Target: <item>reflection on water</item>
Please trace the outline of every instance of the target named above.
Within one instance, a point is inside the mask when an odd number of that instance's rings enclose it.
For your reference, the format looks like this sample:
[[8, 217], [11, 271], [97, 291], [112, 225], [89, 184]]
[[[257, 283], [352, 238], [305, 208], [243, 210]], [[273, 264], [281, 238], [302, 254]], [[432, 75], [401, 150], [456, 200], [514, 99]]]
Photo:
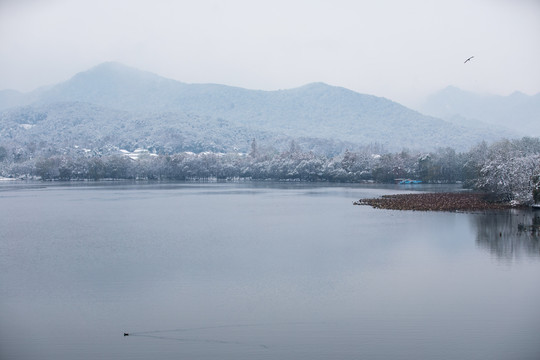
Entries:
[[476, 241], [478, 246], [487, 250], [498, 258], [504, 260], [512, 260], [526, 256], [531, 257], [540, 258], [540, 234], [539, 230], [540, 220], [540, 213], [529, 210], [508, 210], [510, 211], [492, 212], [480, 214], [470, 217], [476, 227], [477, 233]]

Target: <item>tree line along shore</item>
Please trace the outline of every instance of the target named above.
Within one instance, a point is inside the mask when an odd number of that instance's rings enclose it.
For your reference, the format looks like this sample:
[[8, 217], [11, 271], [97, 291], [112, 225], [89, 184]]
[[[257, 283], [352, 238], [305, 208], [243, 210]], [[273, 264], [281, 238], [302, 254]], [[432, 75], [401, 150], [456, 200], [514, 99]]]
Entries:
[[489, 195], [491, 201], [512, 205], [530, 205], [540, 202], [540, 138], [526, 138], [500, 141], [489, 145], [483, 142], [466, 152], [459, 152], [451, 148], [441, 148], [435, 151], [423, 152], [405, 150], [395, 153], [384, 153], [380, 147], [369, 146], [357, 151], [345, 151], [338, 155], [330, 156], [302, 150], [293, 140], [285, 151], [259, 147], [254, 139], [249, 153], [242, 153], [186, 152], [175, 154], [162, 154], [143, 149], [137, 153], [124, 154], [120, 149], [81, 149], [77, 152], [68, 152], [52, 147], [46, 152], [37, 152], [32, 148], [11, 148], [0, 143], [0, 177], [48, 180], [100, 180], [104, 179], [171, 180], [176, 181], [213, 179], [222, 180], [235, 179], [340, 182], [357, 183], [361, 182], [392, 183], [398, 178], [413, 179], [428, 183], [462, 183], [464, 187]]

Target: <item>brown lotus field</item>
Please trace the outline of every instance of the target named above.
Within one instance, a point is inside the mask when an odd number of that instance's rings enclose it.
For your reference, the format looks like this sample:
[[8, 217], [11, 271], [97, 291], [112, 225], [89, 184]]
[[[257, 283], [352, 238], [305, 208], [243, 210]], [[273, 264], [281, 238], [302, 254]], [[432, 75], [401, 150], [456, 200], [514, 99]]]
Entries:
[[385, 195], [379, 198], [361, 199], [352, 203], [355, 205], [369, 205], [375, 208], [381, 209], [402, 210], [429, 211], [459, 211], [466, 212], [471, 211], [494, 210], [507, 209], [512, 207], [510, 204], [490, 201], [487, 200], [484, 194], [474, 193], [417, 193], [409, 194]]

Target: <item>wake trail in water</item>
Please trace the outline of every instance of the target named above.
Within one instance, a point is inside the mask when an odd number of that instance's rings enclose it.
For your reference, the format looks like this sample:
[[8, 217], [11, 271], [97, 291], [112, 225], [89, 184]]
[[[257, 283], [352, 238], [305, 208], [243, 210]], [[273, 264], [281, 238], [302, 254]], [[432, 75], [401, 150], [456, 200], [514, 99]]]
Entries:
[[[270, 348], [264, 344], [256, 344], [244, 343], [236, 341], [232, 341], [216, 339], [194, 338], [176, 337], [159, 335], [162, 334], [166, 334], [204, 330], [250, 327], [258, 327], [272, 325], [276, 325], [276, 324], [256, 323], [254, 324], [242, 324], [222, 325], [198, 327], [157, 330], [124, 333], [124, 336], [131, 336], [151, 338], [165, 340], [170, 340], [182, 342], [195, 342], [202, 343], [225, 344], [230, 344], [248, 346], [257, 346], [266, 349]], [[306, 324], [304, 323], [289, 323], [285, 324], [277, 324], [279, 325], [291, 325]]]
[[224, 325], [208, 326], [202, 327], [182, 328], [174, 329], [156, 330], [146, 331], [134, 332], [128, 334], [130, 335], [157, 334], [162, 333], [181, 332], [185, 332], [203, 330], [221, 329], [226, 328], [232, 328], [251, 327], [264, 326], [269, 324], [235, 324], [231, 325]]
[[140, 335], [155, 334], [177, 332], [184, 332], [204, 330], [220, 329], [231, 328], [254, 327], [274, 326], [279, 325], [283, 326], [284, 325], [290, 326], [293, 325], [311, 325], [319, 323], [307, 322], [285, 322], [281, 323], [278, 322], [274, 323], [261, 323], [243, 324], [239, 324], [219, 325], [199, 327], [181, 328], [174, 329], [156, 330], [134, 332], [130, 332], [129, 335]]
[[231, 341], [215, 339], [207, 339], [185, 338], [181, 338], [164, 336], [148, 335], [134, 334], [130, 334], [130, 336], [141, 337], [151, 338], [165, 340], [172, 340], [182, 342], [194, 342], [199, 343], [218, 344], [222, 344], [226, 345], [230, 344], [234, 345], [253, 346], [258, 346], [265, 349], [268, 349], [268, 346], [264, 344], [252, 344], [244, 343], [236, 341]]

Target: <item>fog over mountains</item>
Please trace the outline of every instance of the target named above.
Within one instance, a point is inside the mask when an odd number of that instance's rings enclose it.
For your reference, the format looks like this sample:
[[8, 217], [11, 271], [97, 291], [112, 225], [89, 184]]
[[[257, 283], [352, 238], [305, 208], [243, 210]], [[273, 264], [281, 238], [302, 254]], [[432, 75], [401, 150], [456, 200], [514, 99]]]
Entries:
[[[127, 149], [146, 148], [161, 153], [185, 151], [247, 152], [253, 138], [261, 145], [281, 149], [293, 140], [304, 149], [327, 154], [333, 154], [371, 144], [379, 144], [389, 151], [399, 151], [403, 148], [430, 150], [440, 147], [452, 147], [458, 150], [466, 150], [483, 140], [490, 142], [505, 137], [515, 137], [517, 133], [479, 122], [467, 121], [456, 123], [425, 115], [384, 98], [363, 94], [318, 82], [289, 90], [268, 91], [250, 90], [218, 84], [187, 84], [115, 63], [104, 63], [84, 72], [77, 74], [68, 81], [25, 94], [10, 90], [0, 91], [0, 145], [50, 146], [66, 148], [83, 147], [90, 149], [116, 147]], [[437, 107], [427, 107], [437, 114]]]
[[451, 121], [471, 124], [482, 123], [508, 128], [521, 135], [534, 136], [540, 136], [540, 93], [530, 96], [519, 92], [515, 92], [507, 96], [476, 94], [450, 86], [428, 97], [420, 109], [423, 113]]

